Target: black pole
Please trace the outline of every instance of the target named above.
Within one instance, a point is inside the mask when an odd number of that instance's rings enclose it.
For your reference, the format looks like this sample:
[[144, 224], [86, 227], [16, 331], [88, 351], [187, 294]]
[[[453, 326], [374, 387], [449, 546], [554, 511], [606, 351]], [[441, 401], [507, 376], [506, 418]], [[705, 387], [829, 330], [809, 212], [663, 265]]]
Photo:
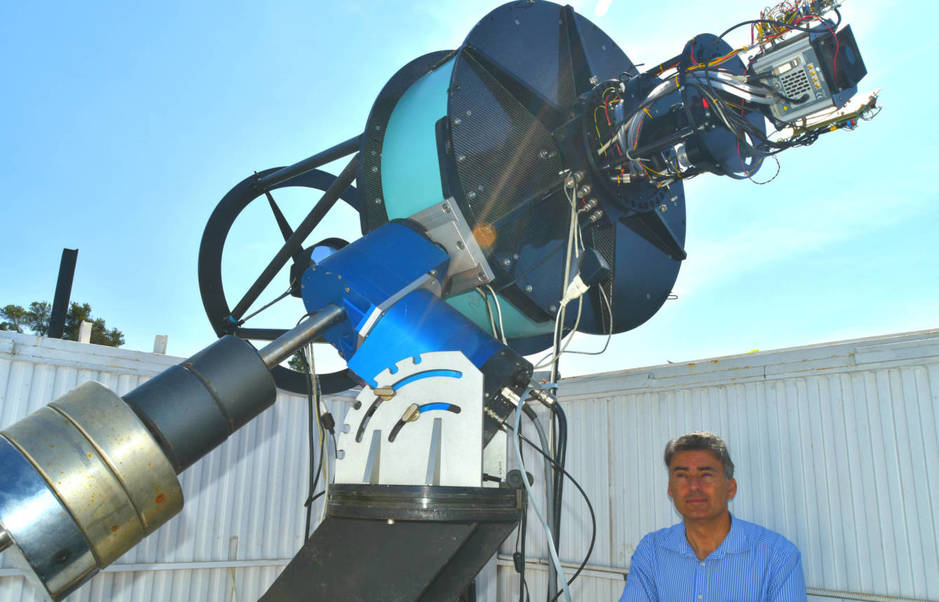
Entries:
[[78, 249], [63, 249], [55, 294], [47, 333], [48, 337], [61, 339], [64, 333], [65, 318], [68, 308], [73, 280], [77, 259]]
[[306, 159], [259, 178], [256, 185], [259, 190], [266, 191], [291, 178], [314, 169], [339, 158], [346, 156], [358, 150], [360, 144], [361, 134], [347, 140]]

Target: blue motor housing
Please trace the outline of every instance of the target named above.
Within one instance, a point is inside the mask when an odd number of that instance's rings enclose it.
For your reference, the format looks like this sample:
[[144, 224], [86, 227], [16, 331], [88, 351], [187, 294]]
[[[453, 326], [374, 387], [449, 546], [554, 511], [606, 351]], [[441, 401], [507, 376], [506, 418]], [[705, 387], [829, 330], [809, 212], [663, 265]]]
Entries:
[[481, 370], [488, 360], [506, 347], [440, 299], [439, 295], [449, 256], [406, 222], [391, 222], [338, 251], [308, 269], [302, 278], [302, 295], [307, 311], [315, 312], [329, 304], [338, 305], [345, 310], [348, 319], [326, 331], [324, 337], [347, 361], [350, 369], [372, 386], [377, 386], [374, 377], [385, 369], [396, 370], [395, 364], [403, 359], [435, 351], [460, 351]]

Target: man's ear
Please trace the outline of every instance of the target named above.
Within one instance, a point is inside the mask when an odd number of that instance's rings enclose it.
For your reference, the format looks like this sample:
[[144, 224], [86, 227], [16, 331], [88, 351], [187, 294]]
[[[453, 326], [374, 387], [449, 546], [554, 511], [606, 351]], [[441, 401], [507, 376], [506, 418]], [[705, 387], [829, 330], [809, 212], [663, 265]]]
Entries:
[[672, 498], [674, 497], [672, 491], [671, 485], [671, 481], [669, 478], [669, 481], [667, 489], [667, 493], [670, 498]]
[[735, 497], [737, 490], [737, 484], [736, 480], [732, 478], [729, 482], [728, 489], [728, 499], [732, 499]]

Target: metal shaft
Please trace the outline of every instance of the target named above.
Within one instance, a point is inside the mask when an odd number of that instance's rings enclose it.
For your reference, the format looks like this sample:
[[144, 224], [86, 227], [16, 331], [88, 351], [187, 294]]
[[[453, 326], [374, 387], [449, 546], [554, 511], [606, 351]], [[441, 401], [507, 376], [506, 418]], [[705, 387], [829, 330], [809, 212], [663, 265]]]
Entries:
[[257, 185], [260, 190], [267, 190], [291, 178], [321, 166], [332, 161], [355, 152], [359, 147], [361, 135], [349, 139], [315, 155], [262, 177], [258, 180]]
[[292, 355], [295, 351], [344, 318], [346, 313], [336, 305], [329, 305], [324, 308], [282, 335], [260, 350], [259, 354], [267, 367], [272, 368]]
[[6, 530], [0, 529], [0, 552], [1, 554], [4, 550], [12, 545], [12, 539], [9, 534]]

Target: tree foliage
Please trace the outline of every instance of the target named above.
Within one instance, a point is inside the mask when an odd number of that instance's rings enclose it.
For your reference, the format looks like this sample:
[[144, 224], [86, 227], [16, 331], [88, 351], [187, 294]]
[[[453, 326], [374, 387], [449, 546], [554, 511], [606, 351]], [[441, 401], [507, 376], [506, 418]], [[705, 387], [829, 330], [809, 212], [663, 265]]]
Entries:
[[308, 370], [308, 366], [303, 353], [299, 351], [292, 356], [288, 362], [288, 366], [294, 370], [299, 372], [306, 373]]
[[[101, 318], [93, 318], [90, 304], [72, 302], [65, 316], [63, 339], [77, 341], [82, 320], [92, 323], [90, 343], [118, 347], [126, 343], [123, 333], [116, 328], [107, 328], [105, 320]], [[18, 305], [7, 305], [0, 309], [0, 316], [3, 320], [0, 324], [0, 330], [13, 331], [23, 333], [25, 328], [32, 333], [42, 336], [47, 335], [51, 316], [51, 304], [45, 301], [31, 303], [28, 310]]]

